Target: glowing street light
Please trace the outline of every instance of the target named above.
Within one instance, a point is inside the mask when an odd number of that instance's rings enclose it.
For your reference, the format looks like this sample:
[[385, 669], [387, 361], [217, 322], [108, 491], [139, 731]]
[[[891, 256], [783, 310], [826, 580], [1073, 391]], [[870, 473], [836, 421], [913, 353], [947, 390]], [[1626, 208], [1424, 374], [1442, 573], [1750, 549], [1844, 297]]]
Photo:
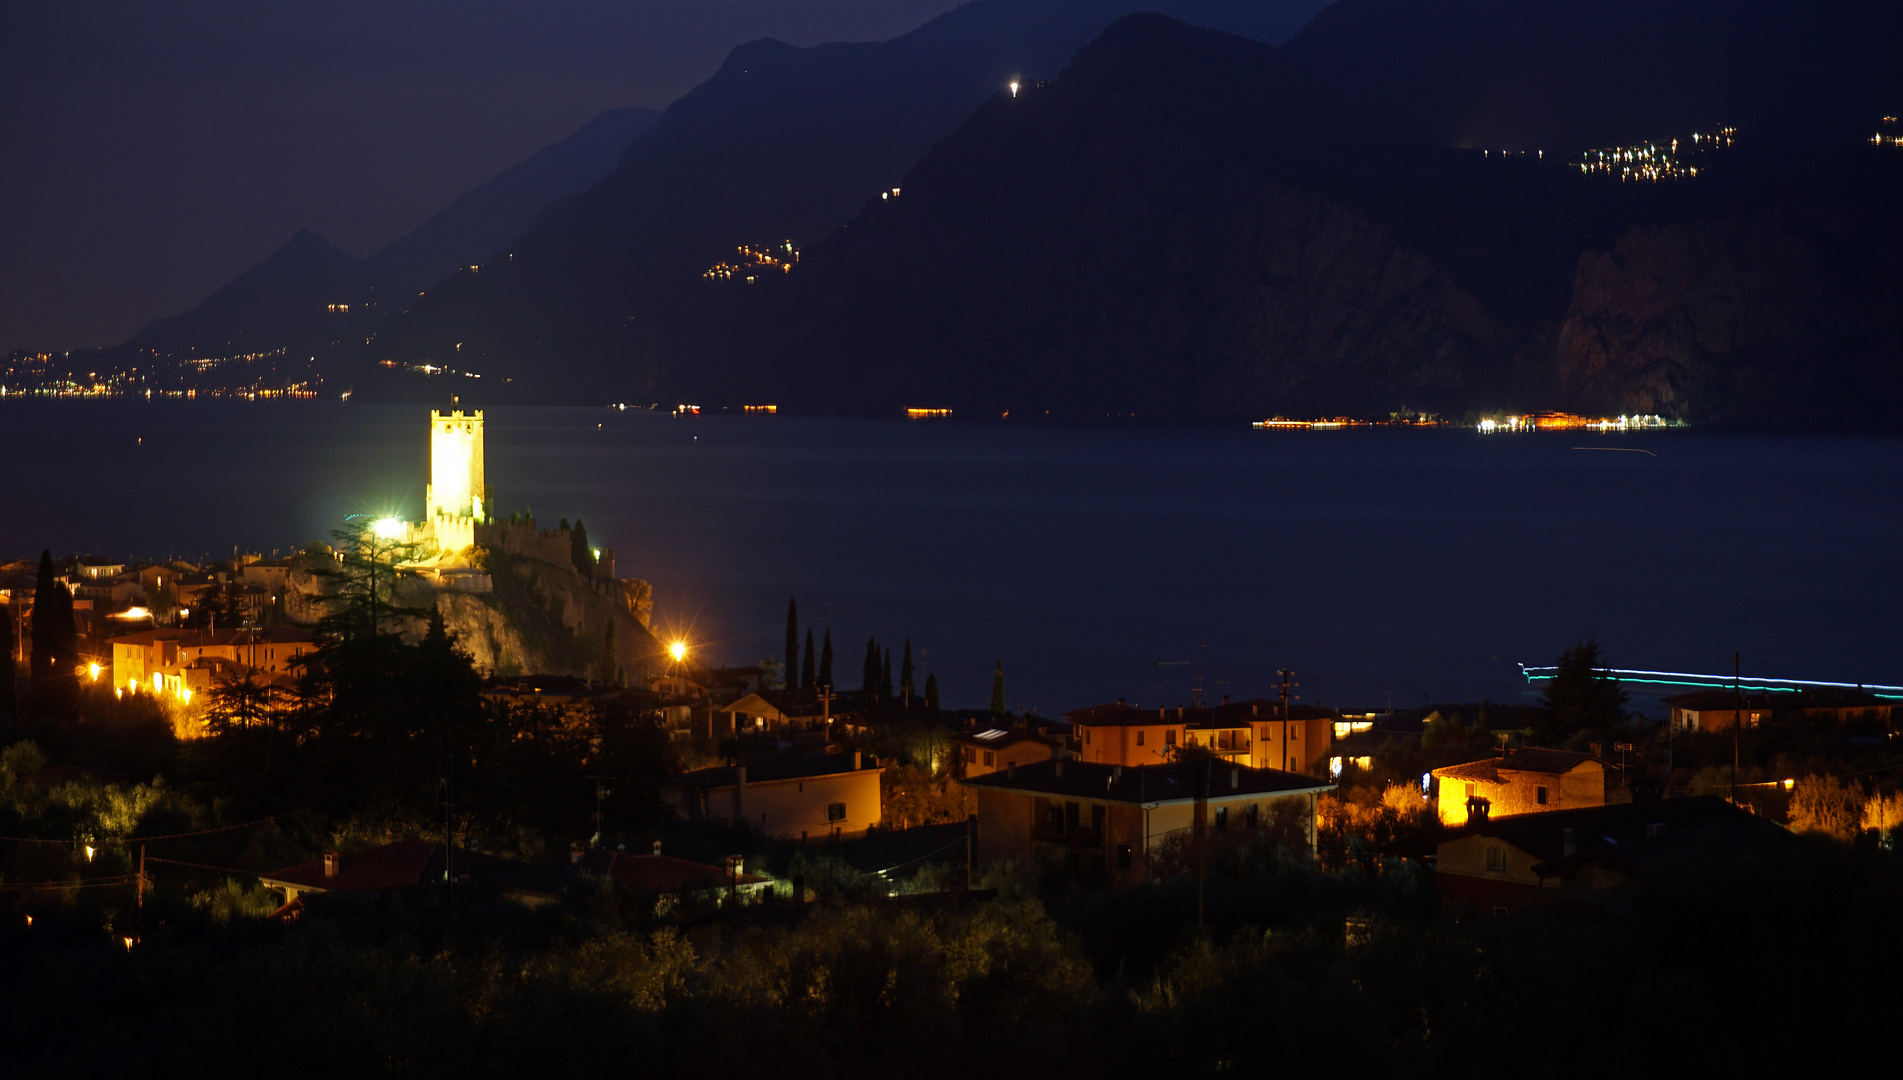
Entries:
[[393, 517], [377, 518], [372, 525], [373, 534], [378, 538], [385, 540], [394, 540], [402, 535], [405, 523], [401, 519]]
[[683, 660], [687, 652], [687, 643], [683, 640], [678, 639], [669, 644], [668, 651], [673, 661], [678, 662]]
[[1021, 76], [1015, 73], [1010, 78], [1008, 85], [1009, 90], [1014, 98], [1017, 96], [1021, 85]]

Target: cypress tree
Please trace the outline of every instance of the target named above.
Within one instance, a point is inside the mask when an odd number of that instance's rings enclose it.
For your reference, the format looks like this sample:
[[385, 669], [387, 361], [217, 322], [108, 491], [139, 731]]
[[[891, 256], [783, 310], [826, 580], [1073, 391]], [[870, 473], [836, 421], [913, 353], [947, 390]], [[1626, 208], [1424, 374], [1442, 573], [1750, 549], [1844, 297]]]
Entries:
[[990, 712], [1000, 714], [1007, 712], [1002, 661], [998, 660], [994, 673], [990, 705]]
[[908, 703], [914, 688], [915, 671], [912, 656], [912, 652], [909, 638], [905, 639], [899, 683], [901, 691]]
[[54, 662], [54, 618], [51, 610], [55, 576], [49, 549], [43, 551], [36, 578], [30, 642], [29, 677], [33, 693], [37, 696], [46, 692]]
[[17, 677], [14, 656], [15, 637], [13, 624], [16, 608], [10, 604], [0, 611], [0, 717], [12, 717], [17, 715]]
[[879, 688], [880, 656], [876, 638], [869, 637], [865, 655], [862, 665], [862, 674], [861, 691], [869, 695], [876, 695]]
[[571, 558], [576, 570], [586, 577], [593, 578], [596, 565], [584, 523], [578, 517], [571, 532]]
[[809, 627], [806, 632], [803, 658], [799, 671], [799, 688], [804, 689], [813, 689], [815, 684], [815, 658], [814, 639]]
[[889, 650], [882, 650], [880, 657], [880, 692], [881, 700], [890, 701], [894, 698], [893, 675]]
[[823, 635], [823, 642], [816, 680], [816, 685], [829, 688], [834, 685], [833, 676], [833, 668], [834, 652], [830, 637], [830, 628], [825, 628]]
[[941, 709], [938, 685], [934, 674], [928, 674], [924, 689], [924, 695], [927, 706], [933, 710]]
[[[786, 620], [784, 648], [784, 669], [786, 683], [789, 688], [795, 685], [794, 678], [799, 672], [799, 640], [796, 598], [789, 598]], [[808, 647], [810, 655], [810, 642]]]

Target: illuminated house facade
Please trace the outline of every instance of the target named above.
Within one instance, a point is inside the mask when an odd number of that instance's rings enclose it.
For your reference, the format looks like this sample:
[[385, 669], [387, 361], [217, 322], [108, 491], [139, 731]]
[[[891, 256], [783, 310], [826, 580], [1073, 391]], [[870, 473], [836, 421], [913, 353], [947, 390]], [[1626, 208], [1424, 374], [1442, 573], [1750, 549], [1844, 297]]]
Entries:
[[801, 840], [859, 836], [882, 821], [881, 767], [864, 765], [859, 752], [763, 758], [748, 765], [717, 766], [671, 777], [662, 787], [662, 800], [688, 821], [721, 821], [744, 824], [766, 836]]
[[1741, 696], [1733, 691], [1708, 689], [1664, 698], [1663, 702], [1670, 708], [1670, 723], [1672, 730], [1686, 732], [1712, 732], [1728, 730], [1741, 719], [1745, 727], [1755, 727], [1771, 718], [1772, 710], [1768, 697], [1762, 694]]
[[958, 733], [951, 738], [955, 771], [963, 778], [970, 779], [1015, 767], [1053, 760], [1063, 754], [1061, 739], [1020, 728], [985, 727], [978, 730]]
[[291, 677], [296, 659], [316, 648], [314, 637], [307, 631], [285, 625], [250, 629], [189, 630], [168, 628], [147, 630], [111, 640], [111, 670], [103, 675], [115, 686], [131, 692], [169, 694], [183, 701], [209, 687], [219, 673], [260, 673], [270, 678]]
[[1255, 768], [1318, 774], [1328, 756], [1337, 716], [1321, 709], [1292, 705], [1285, 724], [1277, 701], [1255, 699], [1231, 703], [1225, 699], [1220, 705], [1145, 709], [1118, 703], [1091, 707], [1063, 714], [1076, 726], [1073, 749], [1080, 760], [1099, 764], [1132, 766], [1160, 764], [1174, 759], [1178, 747], [1194, 746], [1207, 749], [1223, 760]]
[[1482, 802], [1482, 815], [1495, 819], [1517, 815], [1605, 805], [1605, 764], [1589, 754], [1555, 749], [1527, 748], [1508, 750], [1503, 756], [1434, 769], [1432, 773], [1440, 791], [1436, 809], [1443, 824], [1467, 823], [1474, 800]]
[[962, 781], [974, 794], [977, 807], [976, 857], [981, 865], [1003, 862], [1060, 862], [1080, 877], [1123, 886], [1191, 872], [1202, 858], [1276, 834], [1314, 850], [1316, 799], [1334, 787], [1308, 776], [1206, 759], [1133, 767], [1061, 759], [1005, 769]]

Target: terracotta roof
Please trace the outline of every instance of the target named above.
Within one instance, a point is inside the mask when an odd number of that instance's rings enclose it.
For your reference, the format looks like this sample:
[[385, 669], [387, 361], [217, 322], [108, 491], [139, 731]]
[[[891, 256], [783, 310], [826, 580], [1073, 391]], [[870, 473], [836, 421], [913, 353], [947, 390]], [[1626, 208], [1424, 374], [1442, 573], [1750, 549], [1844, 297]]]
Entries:
[[[764, 757], [744, 763], [749, 783], [832, 775], [856, 771], [852, 754], [820, 753]], [[676, 786], [707, 787], [723, 787], [738, 784], [735, 766], [715, 766], [672, 776], [667, 782]]]
[[[1737, 708], [1738, 695], [1732, 690], [1705, 689], [1662, 698], [1663, 703], [1673, 707], [1693, 711], [1732, 710]], [[1761, 694], [1756, 696], [1746, 694], [1744, 698], [1744, 708], [1768, 708], [1770, 703], [1767, 697]]]
[[[1510, 816], [1445, 831], [1428, 838], [1438, 846], [1474, 835], [1496, 837], [1542, 861], [1536, 872], [1551, 872], [1576, 862], [1611, 858], [1634, 862], [1646, 852], [1720, 830], [1774, 842], [1790, 836], [1781, 826], [1732, 805], [1719, 796], [1708, 796], [1626, 803]], [[1575, 853], [1568, 857], [1565, 846], [1570, 831]]]
[[[1091, 706], [1062, 714], [1068, 719], [1081, 726], [1127, 726], [1181, 723], [1193, 728], [1226, 728], [1243, 726], [1253, 722], [1280, 720], [1280, 703], [1263, 697], [1215, 705], [1144, 708], [1118, 703]], [[1332, 711], [1297, 704], [1290, 707], [1290, 721], [1336, 719]]]
[[181, 647], [196, 648], [211, 646], [246, 645], [254, 642], [263, 644], [312, 642], [316, 639], [310, 632], [301, 628], [285, 626], [270, 626], [250, 629], [152, 629], [110, 639], [109, 644], [150, 645], [160, 641], [176, 641]]
[[[730, 880], [728, 872], [722, 868], [664, 855], [640, 855], [623, 852], [596, 850], [583, 860], [581, 868], [626, 887], [659, 893], [687, 892], [728, 887]], [[737, 879], [740, 885], [759, 884], [769, 879], [743, 872]]]
[[1563, 774], [1584, 763], [1598, 760], [1589, 754], [1548, 748], [1521, 748], [1509, 750], [1504, 756], [1447, 766], [1432, 770], [1435, 776], [1443, 778], [1502, 783], [1498, 770], [1505, 770], [1554, 775]]
[[[371, 849], [341, 856], [338, 874], [326, 877], [324, 859], [261, 874], [259, 878], [269, 884], [288, 885], [302, 890], [344, 892], [377, 892], [439, 884], [443, 881], [443, 846], [426, 840], [401, 840]], [[522, 864], [469, 850], [456, 848], [451, 864], [460, 878], [463, 874], [484, 875], [520, 868]]]
[[965, 785], [1045, 795], [1059, 795], [1108, 801], [1143, 804], [1250, 795], [1272, 795], [1333, 789], [1334, 785], [1310, 776], [1274, 769], [1258, 769], [1207, 759], [1141, 766], [1119, 766], [1073, 760], [1038, 762], [962, 781]]

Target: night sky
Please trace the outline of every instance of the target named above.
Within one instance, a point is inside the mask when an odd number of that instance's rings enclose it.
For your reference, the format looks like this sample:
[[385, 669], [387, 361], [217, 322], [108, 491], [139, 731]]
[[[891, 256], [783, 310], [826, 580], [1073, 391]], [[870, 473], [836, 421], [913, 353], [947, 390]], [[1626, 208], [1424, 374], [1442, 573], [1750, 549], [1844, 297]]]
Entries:
[[411, 229], [467, 189], [565, 135], [605, 108], [663, 107], [709, 75], [733, 45], [768, 35], [797, 44], [891, 38], [956, 5], [956, 0], [383, 0], [191, 0], [162, 4], [129, 0], [11, 0], [0, 10], [0, 266], [0, 351], [117, 344], [151, 318], [179, 313], [307, 227], [352, 254], [366, 255]]

